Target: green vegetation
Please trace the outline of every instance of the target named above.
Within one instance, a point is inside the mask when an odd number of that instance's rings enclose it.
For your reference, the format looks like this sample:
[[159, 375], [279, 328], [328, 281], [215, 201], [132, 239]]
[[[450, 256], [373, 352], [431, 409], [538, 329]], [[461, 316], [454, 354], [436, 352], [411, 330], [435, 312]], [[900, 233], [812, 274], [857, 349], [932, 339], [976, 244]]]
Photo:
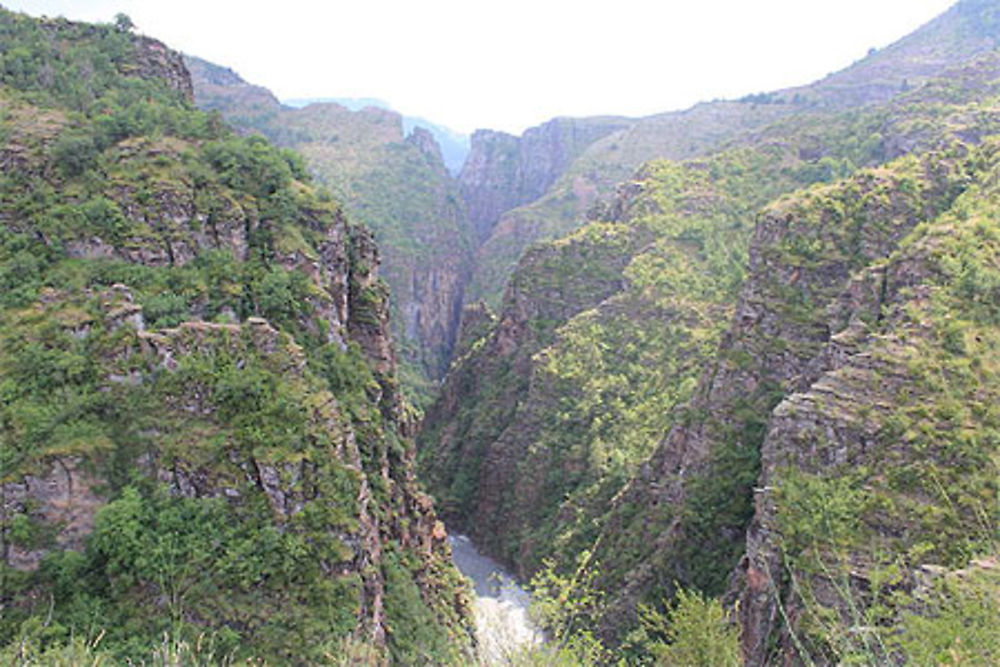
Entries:
[[[723, 609], [696, 591], [725, 594], [731, 571], [745, 548], [740, 537], [752, 518], [779, 541], [776, 553], [759, 546], [749, 556], [780, 558], [781, 580], [772, 584], [781, 623], [771, 630], [773, 652], [792, 651], [806, 664], [883, 664], [888, 660], [927, 664], [985, 664], [996, 660], [1000, 582], [995, 575], [1000, 535], [998, 446], [996, 355], [1000, 241], [996, 228], [996, 146], [949, 146], [920, 158], [906, 158], [835, 185], [803, 192], [770, 206], [758, 225], [751, 306], [777, 317], [765, 338], [750, 329], [735, 339], [747, 354], [724, 353], [714, 374], [757, 372], [758, 390], [714, 406], [718, 422], [699, 412], [705, 400], [698, 397], [676, 417], [683, 426], [710, 429], [714, 449], [683, 481], [683, 503], [647, 514], [635, 483], [618, 494], [616, 510], [597, 520], [597, 545], [574, 570], [549, 562], [536, 581], [545, 625], [557, 637], [568, 627], [597, 628], [622, 611], [616, 582], [633, 580], [632, 568], [649, 568], [634, 629], [621, 638], [619, 657], [641, 664], [741, 664], [738, 638]], [[798, 386], [780, 374], [793, 354], [805, 363], [823, 352], [823, 343], [815, 342], [819, 322], [834, 322], [840, 345], [851, 345], [849, 361]], [[575, 372], [601, 367], [594, 309], [570, 321], [586, 324], [576, 345], [583, 353]], [[760, 449], [768, 462], [757, 492], [772, 495], [775, 509], [750, 504], [750, 488], [758, 483]], [[876, 298], [833, 308], [851, 283], [855, 294]], [[599, 641], [577, 659], [584, 664], [608, 660], [591, 656], [605, 648]], [[673, 611], [655, 611], [666, 593], [674, 599]], [[659, 545], [643, 536], [678, 536]], [[795, 293], [809, 293], [808, 301], [788, 298]], [[555, 354], [548, 349], [535, 359], [548, 360]], [[589, 633], [572, 635], [586, 644]], [[794, 292], [786, 283], [795, 274]]]
[[[136, 121], [158, 112], [170, 116], [182, 116], [176, 110], [156, 109], [158, 102], [180, 102], [182, 91], [171, 89], [158, 80], [148, 80], [138, 76], [122, 76], [135, 67], [134, 38], [112, 25], [75, 24], [61, 19], [40, 21], [5, 10], [0, 33], [5, 49], [0, 65], [0, 77], [6, 90], [15, 92], [34, 104], [47, 107], [61, 107], [97, 118], [101, 130], [130, 119]], [[103, 104], [113, 99], [119, 100], [128, 110], [119, 108], [117, 114], [105, 112]]]
[[[813, 89], [792, 100], [770, 94], [710, 107], [735, 123], [717, 134], [699, 111], [656, 145], [644, 143], [660, 122], [638, 123], [595, 142], [546, 197], [509, 217], [507, 231], [529, 227], [546, 239], [520, 257], [499, 315], [469, 325], [457, 364], [422, 430], [420, 464], [448, 517], [533, 581], [537, 618], [551, 641], [510, 657], [513, 664], [729, 665], [746, 659], [828, 664], [988, 664], [999, 661], [1000, 255], [998, 164], [998, 57], [992, 56], [879, 107], [845, 111]], [[215, 114], [193, 110], [179, 58], [136, 35], [124, 14], [108, 27], [34, 20], [0, 10], [0, 159], [0, 310], [0, 660], [43, 663], [461, 663], [468, 660], [467, 602], [429, 498], [416, 487], [409, 419], [387, 340], [388, 290], [374, 275], [378, 257], [367, 230], [349, 222], [331, 195], [312, 186], [304, 159], [261, 138], [236, 136]], [[258, 90], [253, 100], [215, 100], [247, 126], [306, 150], [312, 169], [387, 243], [388, 281], [407, 290], [396, 305], [411, 389], [443, 372], [471, 245], [454, 186], [421, 135], [404, 140], [391, 114], [278, 109]], [[577, 214], [635, 161], [666, 146], [679, 161], [650, 161], [583, 224]], [[511, 233], [491, 248], [479, 278], [504, 274], [528, 237]], [[967, 0], [955, 12], [987, 39], [995, 30], [992, 4]], [[864, 100], [886, 81], [852, 84], [850, 71], [841, 80]], [[415, 314], [430, 293], [438, 311]]]
[[219, 85], [218, 66], [189, 57], [198, 104], [205, 109], [218, 109], [235, 126], [262, 134], [278, 144], [300, 150], [318, 181], [330, 189], [354, 219], [374, 230], [383, 260], [383, 274], [392, 294], [393, 335], [401, 355], [403, 390], [421, 406], [430, 400], [434, 383], [447, 372], [463, 284], [472, 258], [472, 240], [457, 187], [440, 158], [422, 144], [418, 134], [404, 139], [400, 117], [380, 109], [354, 112], [333, 104], [315, 104], [302, 109], [283, 108], [266, 90], [253, 88], [256, 93], [247, 93], [248, 85]]
[[[784, 466], [773, 475], [779, 482], [776, 520], [781, 529], [785, 565], [795, 594], [801, 598], [804, 612], [794, 631], [808, 653], [843, 660], [858, 654], [871, 662], [900, 650], [917, 664], [959, 664], [965, 660], [987, 663], [997, 658], [997, 581], [993, 571], [1000, 537], [998, 507], [1000, 424], [996, 408], [1000, 386], [993, 358], [999, 343], [996, 314], [1000, 301], [997, 260], [1000, 253], [994, 215], [1000, 202], [994, 183], [996, 147], [974, 150], [967, 163], [975, 168], [966, 190], [935, 219], [915, 227], [897, 250], [874, 269], [893, 275], [903, 266], [920, 273], [922, 293], [888, 284], [878, 319], [872, 318], [864, 352], [873, 362], [844, 368], [837, 380], [847, 391], [826, 407], [825, 419], [844, 424], [850, 431], [874, 435], [871, 449], [852, 465], [816, 470], [816, 463], [797, 454], [781, 453]], [[803, 450], [821, 454], [839, 443], [807, 428], [799, 434]], [[869, 635], [853, 636], [845, 632], [838, 614], [846, 615], [852, 623], [873, 627]]]
[[578, 560], [576, 570], [570, 575], [559, 575], [550, 561], [534, 578], [531, 585], [533, 600], [531, 610], [536, 623], [545, 630], [548, 641], [544, 646], [524, 648], [509, 659], [511, 665], [654, 665], [668, 667], [736, 667], [743, 664], [736, 622], [718, 600], [706, 598], [696, 591], [678, 589], [675, 600], [663, 613], [651, 607], [641, 608], [641, 622], [619, 650], [609, 650], [592, 629], [599, 625], [600, 614], [605, 611], [606, 596], [595, 587], [597, 572], [588, 552], [583, 552]]
[[[996, 292], [992, 184], [995, 148], [970, 145], [997, 131], [997, 57], [993, 55], [878, 107], [836, 112], [809, 106], [701, 159], [650, 162], [623, 185], [612, 204], [596, 208], [582, 228], [527, 250], [514, 273], [494, 327], [466, 346], [420, 436], [421, 466], [447, 514], [496, 556], [527, 576], [552, 563], [555, 575], [573, 581], [577, 554], [590, 553], [591, 592], [603, 600], [586, 622], [602, 639], [637, 661], [650, 654], [650, 645], [627, 643], [641, 623], [639, 607], [668, 604], [683, 590], [711, 598], [735, 592], [732, 576], [748, 548], [748, 528], [781, 534], [790, 565], [775, 589], [783, 596], [797, 585], [815, 607], [806, 612], [790, 602], [785, 614], [800, 621], [794, 637], [819, 663], [846, 659], [855, 650], [902, 651], [889, 639], [908, 623], [936, 617], [918, 610], [922, 602], [893, 602], [888, 617], [867, 618], [870, 593], [837, 568], [858, 576], [893, 566], [908, 574], [926, 565], [961, 572], [971, 559], [995, 554], [995, 527], [997, 467], [991, 365]], [[898, 629], [877, 647], [850, 628], [874, 624]], [[975, 221], [976, 240], [948, 244], [954, 219]], [[916, 258], [893, 258], [934, 228], [935, 243]], [[873, 355], [878, 366], [824, 374], [855, 355]], [[961, 291], [961, 302], [932, 299], [927, 291], [944, 282]], [[911, 299], [905, 328], [889, 313], [898, 292]], [[767, 627], [773, 649], [789, 650], [786, 629]], [[871, 388], [891, 388], [902, 374], [914, 388], [873, 395]], [[779, 504], [777, 519], [763, 512], [765, 492]], [[950, 642], [943, 600], [940, 645]], [[554, 196], [533, 205], [538, 211], [559, 203]], [[777, 414], [801, 416], [801, 422], [775, 422]], [[971, 324], [962, 312], [975, 312], [986, 324]], [[836, 583], [807, 588], [825, 575]], [[817, 534], [832, 543], [813, 546]], [[878, 167], [901, 152], [912, 154]]]
[[654, 645], [651, 650], [657, 665], [672, 666], [688, 665], [702, 667], [716, 666], [733, 667], [743, 664], [737, 628], [720, 603], [703, 597], [699, 593], [680, 589], [677, 594], [675, 604], [665, 617], [651, 610], [642, 621], [646, 630], [666, 630], [666, 641]]
[[0, 10], [0, 138], [5, 170], [0, 180], [0, 477], [4, 505], [0, 520], [0, 659], [55, 664], [214, 664], [259, 660], [274, 664], [332, 663], [342, 650], [358, 655], [357, 638], [386, 636], [367, 652], [407, 664], [462, 652], [467, 634], [462, 584], [432, 534], [434, 511], [412, 481], [410, 442], [401, 435], [403, 415], [392, 366], [374, 352], [383, 340], [387, 296], [366, 256], [374, 252], [367, 230], [347, 222], [330, 195], [312, 186], [301, 157], [257, 137], [239, 137], [216, 116], [191, 107], [180, 56], [130, 32], [129, 21], [100, 27], [30, 18]]
[[[360, 581], [355, 574], [332, 578], [324, 570], [353, 559], [353, 551], [337, 536], [358, 530], [358, 471], [330, 454], [343, 445], [329, 426], [305, 410], [323, 398], [323, 384], [308, 375], [296, 380], [282, 370], [299, 355], [286, 338], [287, 351], [258, 356], [252, 333], [234, 328], [187, 328], [165, 336], [192, 350], [171, 373], [158, 372], [160, 358], [140, 351], [134, 329], [108, 330], [98, 313], [105, 295], [83, 304], [61, 302], [55, 293], [47, 294], [48, 307], [32, 309], [12, 318], [4, 333], [3, 483], [15, 483], [25, 474], [43, 475], [55, 464], [71, 467], [77, 482], [112, 500], [98, 512], [84, 552], [59, 549], [59, 529], [34, 512], [29, 500], [5, 522], [4, 543], [11, 547], [48, 552], [34, 575], [5, 567], [1, 574], [9, 607], [3, 622], [4, 641], [13, 641], [40, 616], [47, 616], [45, 645], [83, 633], [104, 630], [102, 648], [120, 659], [147, 656], [164, 632], [191, 643], [210, 627], [213, 644], [222, 652], [291, 657], [300, 641], [319, 646], [328, 638], [348, 635], [355, 627]], [[242, 472], [245, 465], [273, 471], [303, 505], [302, 512], [276, 520], [274, 499]], [[173, 485], [194, 485], [182, 496], [171, 495], [142, 472], [152, 454], [160, 470], [172, 470]], [[111, 377], [143, 377], [141, 384], [107, 383]], [[36, 590], [50, 590], [47, 609], [34, 601]], [[224, 487], [236, 503], [205, 494]], [[251, 646], [242, 646], [247, 636], [258, 637]], [[184, 414], [197, 405], [197, 420]], [[85, 460], [91, 472], [76, 469]], [[127, 305], [111, 299], [111, 309]]]
[[[496, 552], [532, 573], [546, 557], [565, 563], [600, 539], [607, 543], [606, 581], [615, 581], [648, 556], [653, 543], [624, 529], [601, 539], [613, 500], [678, 419], [677, 409], [693, 397], [699, 375], [715, 355], [744, 281], [751, 228], [746, 221], [769, 200], [800, 185], [793, 150], [769, 146], [754, 150], [739, 148], [682, 164], [661, 161], [648, 164], [630, 184], [639, 195], [623, 201], [622, 221], [591, 223], [578, 232], [530, 251], [511, 280], [512, 299], [504, 308], [529, 313], [515, 352], [500, 352], [501, 333], [494, 331], [459, 364], [450, 381], [463, 398], [456, 413], [430, 412], [421, 435], [423, 469], [445, 512], [481, 530], [480, 539], [490, 541], [492, 524], [506, 537]], [[731, 427], [731, 449], [690, 481], [693, 504], [682, 512], [690, 526], [692, 549], [709, 549], [717, 558], [690, 560], [703, 564], [672, 574], [650, 595], [664, 594], [674, 577], [717, 596], [742, 548], [734, 539], [751, 515], [750, 489], [757, 477], [756, 452], [764, 435], [759, 403], [752, 402], [736, 412], [746, 413], [747, 423]], [[481, 487], [496, 478], [504, 489], [490, 518], [475, 514]], [[640, 516], [636, 522], [664, 526], [669, 518]], [[766, 410], [774, 406], [775, 391], [761, 388]], [[711, 548], [701, 539], [720, 535], [731, 536]], [[484, 473], [483, 464], [492, 455], [493, 469]]]

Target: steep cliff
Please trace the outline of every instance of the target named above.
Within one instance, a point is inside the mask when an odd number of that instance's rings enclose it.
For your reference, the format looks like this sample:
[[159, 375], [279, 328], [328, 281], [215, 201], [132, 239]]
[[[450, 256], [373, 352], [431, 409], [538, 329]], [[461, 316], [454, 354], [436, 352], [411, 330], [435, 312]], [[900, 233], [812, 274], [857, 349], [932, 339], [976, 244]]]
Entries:
[[336, 103], [313, 103], [300, 108], [283, 107], [267, 90], [247, 83], [230, 71], [190, 56], [187, 61], [193, 72], [196, 99], [201, 108], [217, 110], [240, 129], [261, 133], [279, 144], [301, 151], [318, 180], [330, 188], [354, 218], [373, 228], [385, 261], [383, 274], [392, 292], [394, 333], [400, 345], [406, 380], [420, 398], [428, 397], [427, 381], [440, 379], [447, 369], [458, 326], [465, 285], [471, 270], [473, 238], [459, 190], [444, 164], [439, 146], [428, 131], [418, 127], [404, 137], [401, 115], [371, 106], [354, 112]]
[[2, 10], [0, 24], [5, 52], [0, 64], [0, 161], [5, 167], [0, 186], [0, 500], [1, 656], [29, 661], [77, 637], [99, 636], [102, 655], [116, 661], [152, 659], [166, 634], [224, 657], [308, 664], [369, 645], [372, 658], [408, 663], [431, 655], [447, 659], [468, 644], [464, 587], [451, 562], [446, 533], [414, 477], [412, 426], [400, 395], [388, 322], [388, 292], [377, 275], [378, 253], [369, 230], [348, 221], [336, 202], [310, 184], [301, 158], [258, 137], [240, 138], [215, 116], [192, 107], [190, 78], [178, 53], [114, 27], [32, 19]]
[[[1000, 658], [1000, 646], [983, 643], [980, 632], [995, 633], [1000, 574], [996, 570], [998, 452], [996, 400], [1000, 385], [993, 362], [998, 335], [996, 282], [1000, 249], [996, 238], [998, 146], [993, 141], [976, 150], [960, 145], [918, 161], [902, 161], [832, 189], [775, 206], [762, 217], [755, 235], [752, 276], [740, 308], [744, 316], [734, 346], [766, 336], [776, 341], [802, 340], [772, 296], [798, 274], [796, 288], [814, 296], [797, 314], [816, 334], [781, 360], [765, 356], [764, 370], [784, 376], [785, 398], [771, 411], [760, 448], [761, 474], [755, 493], [755, 511], [735, 585], [748, 663], [764, 664], [776, 653], [821, 661], [912, 659], [947, 651], [960, 660], [988, 663]], [[946, 616], [957, 611], [964, 627], [956, 637], [942, 632]], [[964, 584], [946, 581], [957, 570]], [[837, 209], [846, 210], [846, 219], [834, 220]], [[974, 615], [978, 605], [987, 622]]]
[[469, 217], [480, 244], [488, 238], [501, 215], [508, 210], [540, 198], [586, 148], [598, 140], [633, 124], [628, 118], [596, 117], [584, 119], [557, 118], [527, 130], [520, 137], [489, 130], [480, 130], [472, 135], [470, 152], [458, 177], [461, 191], [469, 210]]
[[[470, 139], [468, 135], [430, 121], [425, 118], [410, 116], [403, 114], [402, 118], [404, 133], [408, 135], [415, 129], [420, 128], [430, 133], [440, 148], [444, 163], [451, 174], [457, 175], [461, 169], [470, 148]], [[383, 100], [375, 98], [320, 98], [301, 98], [285, 100], [286, 105], [297, 108], [301, 108], [312, 104], [335, 103], [354, 111], [359, 111], [370, 106], [392, 110], [393, 106]]]
[[[925, 333], [931, 325], [924, 300], [949, 280], [914, 263], [967, 264], [962, 242], [924, 247], [933, 257], [913, 258], [916, 238], [952, 233], [951, 214], [963, 217], [973, 201], [989, 210], [993, 147], [973, 149], [957, 144], [859, 176], [833, 188], [814, 190], [770, 206], [760, 218], [751, 246], [750, 272], [733, 324], [688, 407], [680, 412], [669, 436], [620, 497], [594, 549], [594, 560], [615, 564], [618, 573], [602, 584], [614, 593], [605, 620], [613, 627], [642, 600], [652, 603], [678, 583], [720, 593], [726, 589], [727, 567], [746, 552], [731, 594], [737, 595], [748, 664], [779, 662], [801, 652], [817, 663], [863, 660], [882, 662], [947, 650], [989, 662], [980, 636], [991, 615], [988, 593], [929, 574], [954, 570], [989, 590], [989, 572], [964, 569], [971, 557], [995, 557], [993, 504], [996, 496], [996, 448], [988, 436], [949, 458], [891, 431], [897, 414], [906, 414], [906, 427], [951, 438], [933, 409], [921, 413], [935, 399], [921, 388], [922, 371], [902, 360], [923, 357], [932, 368], [945, 369], [956, 363], [954, 351], [939, 337], [921, 341], [902, 313], [918, 318]], [[989, 135], [996, 118], [995, 55], [930, 86], [911, 100], [926, 114], [926, 102], [976, 89], [985, 102], [951, 107], [950, 121], [936, 126], [967, 138]], [[971, 431], [988, 435], [992, 427], [988, 412], [974, 406], [994, 391], [990, 374], [970, 376], [965, 395], [944, 380], [942, 401], [954, 400], [973, 412]], [[959, 617], [969, 626], [968, 647], [933, 648], [934, 642], [952, 642], [943, 626]], [[953, 299], [933, 310], [941, 324], [968, 320], [967, 308]], [[984, 126], [961, 126], [969, 109], [994, 118]], [[921, 477], [911, 487], [899, 481], [896, 469], [921, 468]], [[920, 128], [924, 120], [893, 112], [897, 129]], [[995, 263], [988, 243], [976, 261]], [[981, 363], [991, 354], [984, 348], [969, 353]], [[892, 275], [883, 268], [900, 262]]]
[[[745, 131], [765, 126], [779, 118], [803, 109], [792, 104], [754, 105], [731, 102], [718, 102], [699, 105], [690, 110], [621, 122], [617, 127], [599, 124], [607, 132], [585, 145], [568, 161], [558, 161], [559, 169], [550, 173], [543, 190], [530, 189], [518, 198], [502, 198], [495, 195], [486, 235], [477, 251], [475, 269], [468, 290], [468, 299], [483, 299], [497, 304], [506, 282], [522, 253], [534, 242], [559, 238], [579, 228], [591, 207], [603, 199], [613, 195], [617, 184], [627, 179], [645, 162], [659, 158], [682, 160], [704, 154]], [[572, 121], [583, 126], [601, 119], [580, 119]], [[488, 175], [479, 177], [489, 183]], [[475, 195], [466, 194], [473, 202]]]
[[[497, 323], [458, 359], [435, 406], [428, 412], [420, 438], [424, 471], [445, 512], [486, 547], [524, 573], [534, 572], [543, 557], [558, 555], [568, 557], [591, 541], [604, 505], [650, 451], [655, 435], [664, 429], [671, 407], [690, 393], [690, 385], [719, 336], [742, 276], [737, 259], [749, 233], [740, 220], [756, 202], [740, 198], [747, 185], [743, 174], [763, 175], [787, 166], [792, 156], [779, 149], [766, 156], [738, 152], [713, 160], [686, 164], [654, 163], [635, 177], [602, 219], [559, 241], [537, 246], [525, 255], [509, 286]], [[758, 190], [758, 205], [781, 186]], [[663, 294], [672, 287], [677, 297]]]
[[[809, 85], [748, 96], [740, 100], [704, 102], [686, 110], [634, 119], [586, 146], [563, 167], [540, 195], [518, 201], [507, 193], [519, 192], [516, 188], [495, 190], [511, 171], [506, 159], [495, 160], [495, 173], [478, 173], [477, 178], [484, 186], [492, 230], [479, 249], [468, 293], [469, 300], [483, 299], [498, 306], [505, 284], [523, 251], [535, 241], [559, 238], [579, 228], [592, 204], [613, 195], [617, 184], [629, 178], [643, 163], [655, 159], [683, 160], [711, 153], [732, 142], [752, 142], [754, 134], [785, 117], [877, 107], [956, 66], [994, 49], [1000, 36], [1000, 22], [996, 21], [997, 6], [994, 0], [965, 0], [907, 37], [858, 61], [854, 65]], [[574, 121], [585, 126], [591, 119]]]
[[[763, 513], [782, 498], [765, 494], [754, 519], [754, 488], [767, 489], [791, 458], [789, 436], [771, 453], [772, 412], [784, 397], [807, 391], [826, 369], [826, 346], [851, 317], [841, 310], [835, 327], [830, 314], [857, 273], [899, 250], [921, 222], [934, 220], [973, 184], [988, 149], [969, 148], [998, 130], [1000, 58], [995, 53], [952, 70], [888, 104], [857, 111], [818, 110], [783, 119], [755, 131], [710, 156], [678, 163], [652, 162], [619, 187], [617, 198], [592, 209], [593, 220], [576, 233], [529, 249], [512, 275], [494, 328], [465, 346], [419, 436], [421, 462], [444, 512], [522, 574], [531, 575], [551, 556], [564, 572], [579, 577], [581, 563], [604, 600], [590, 619], [610, 642], [641, 653], [643, 644], [627, 631], [636, 626], [638, 605], [661, 606], [681, 584], [718, 596], [726, 592], [734, 568], [747, 549], [747, 529], [753, 524], [745, 578], [750, 588], [740, 605], [753, 660], [763, 660], [782, 613], [797, 613], [773, 543], [780, 512]], [[844, 185], [814, 187], [786, 200], [778, 197], [812, 183], [834, 182], [857, 168], [912, 153], [884, 170], [862, 171]], [[862, 412], [892, 400], [835, 397], [805, 399], [807, 407], [845, 400]], [[985, 481], [996, 469], [986, 468], [973, 484], [989, 509], [995, 490]], [[971, 457], [981, 463], [993, 455], [986, 441]], [[789, 595], [783, 612], [769, 586]], [[958, 524], [972, 532], [975, 513], [966, 513]], [[885, 519], [901, 534], [908, 518]], [[777, 199], [762, 212], [751, 236], [756, 210]], [[786, 633], [782, 656], [795, 641]], [[798, 490], [793, 505], [810, 492]]]
[[[830, 206], [822, 215], [839, 216], [836, 235], [822, 237], [823, 249], [816, 240], [765, 226], [767, 221], [781, 219], [790, 223], [798, 218], [765, 212], [751, 245], [751, 274], [741, 296], [732, 328], [727, 332], [714, 361], [702, 375], [690, 403], [677, 416], [671, 432], [622, 495], [604, 527], [594, 557], [616, 565], [602, 574], [619, 587], [611, 609], [632, 610], [640, 599], [650, 602], [680, 583], [718, 594], [724, 590], [729, 571], [741, 554], [743, 532], [752, 513], [750, 494], [758, 476], [759, 447], [768, 426], [768, 415], [782, 396], [809, 383], [810, 364], [829, 332], [824, 317], [825, 305], [849, 278], [852, 268], [885, 257], [918, 222], [950, 203], [965, 181], [962, 166], [940, 162], [938, 154], [911, 161], [907, 170], [858, 177], [849, 208]], [[800, 263], [783, 271], [760, 261], [764, 242], [779, 252], [812, 257], [806, 268]], [[896, 194], [903, 179], [912, 183], [906, 194]], [[820, 252], [836, 247], [840, 252]]]

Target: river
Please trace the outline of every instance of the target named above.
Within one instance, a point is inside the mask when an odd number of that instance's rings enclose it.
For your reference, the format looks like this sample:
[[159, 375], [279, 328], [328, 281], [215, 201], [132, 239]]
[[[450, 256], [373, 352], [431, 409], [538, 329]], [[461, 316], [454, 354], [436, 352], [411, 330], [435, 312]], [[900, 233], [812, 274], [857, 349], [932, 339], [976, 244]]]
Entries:
[[466, 576], [473, 581], [476, 595], [474, 610], [481, 656], [487, 665], [504, 664], [506, 658], [527, 645], [542, 643], [542, 633], [535, 628], [528, 617], [528, 610], [531, 600], [531, 596], [517, 584], [514, 578], [492, 559], [479, 553], [470, 539], [466, 536], [453, 534], [450, 538], [456, 566]]

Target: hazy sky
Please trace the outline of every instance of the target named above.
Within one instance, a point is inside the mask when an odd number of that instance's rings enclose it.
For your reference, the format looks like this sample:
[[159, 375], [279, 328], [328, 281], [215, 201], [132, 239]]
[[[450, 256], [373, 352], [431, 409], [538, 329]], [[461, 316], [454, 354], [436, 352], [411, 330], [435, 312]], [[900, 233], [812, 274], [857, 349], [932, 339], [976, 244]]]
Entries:
[[90, 21], [110, 21], [119, 10], [129, 14], [140, 32], [162, 39], [172, 47], [233, 68], [248, 81], [268, 87], [280, 97], [379, 97], [406, 114], [422, 116], [462, 131], [485, 127], [515, 132], [558, 115], [641, 115], [687, 107], [701, 100], [732, 97], [809, 82], [862, 58], [870, 47], [884, 47], [947, 9], [955, 0], [619, 0], [600, 2], [581, 0], [316, 0], [0, 0], [9, 9]]

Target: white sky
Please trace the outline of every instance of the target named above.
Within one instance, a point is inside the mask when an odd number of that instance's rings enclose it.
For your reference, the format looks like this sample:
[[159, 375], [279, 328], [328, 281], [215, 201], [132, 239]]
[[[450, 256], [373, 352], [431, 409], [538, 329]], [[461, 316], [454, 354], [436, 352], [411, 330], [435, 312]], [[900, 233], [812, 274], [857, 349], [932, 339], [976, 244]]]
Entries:
[[703, 100], [728, 98], [810, 82], [862, 58], [870, 47], [884, 47], [946, 10], [955, 0], [621, 0], [598, 2], [583, 0], [281, 0], [0, 0], [1, 5], [33, 14], [109, 22], [119, 10], [129, 14], [140, 32], [162, 39], [172, 47], [232, 68], [249, 81], [268, 87], [280, 97], [376, 97], [390, 102], [397, 110], [465, 131], [485, 127], [517, 133], [554, 116], [612, 114], [635, 116], [682, 108]]

